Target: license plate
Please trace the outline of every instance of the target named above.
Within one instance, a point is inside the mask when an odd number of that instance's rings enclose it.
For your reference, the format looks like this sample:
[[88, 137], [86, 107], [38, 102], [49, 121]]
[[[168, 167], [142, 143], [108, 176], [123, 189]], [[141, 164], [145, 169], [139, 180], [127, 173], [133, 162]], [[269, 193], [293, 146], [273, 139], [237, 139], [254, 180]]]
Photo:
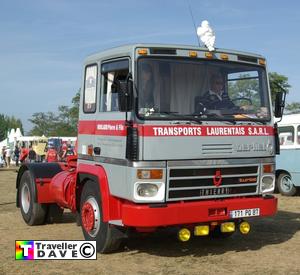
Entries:
[[230, 217], [233, 218], [251, 217], [255, 216], [259, 216], [260, 214], [260, 209], [258, 208], [254, 208], [252, 209], [248, 209], [234, 210], [230, 211]]

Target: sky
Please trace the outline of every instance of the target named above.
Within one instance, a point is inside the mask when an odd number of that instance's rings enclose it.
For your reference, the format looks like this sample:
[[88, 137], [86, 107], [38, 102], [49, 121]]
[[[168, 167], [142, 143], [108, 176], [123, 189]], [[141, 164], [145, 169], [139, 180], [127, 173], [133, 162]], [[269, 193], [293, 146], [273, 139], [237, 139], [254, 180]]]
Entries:
[[128, 0], [124, 1], [118, 0], [105, 1], [94, 0], [0, 0], [0, 113], [21, 119], [26, 133], [32, 126], [28, 120], [35, 112], [57, 111], [58, 105], [71, 105], [71, 99], [81, 86], [82, 66], [85, 57], [93, 53], [112, 47], [130, 43], [171, 43], [197, 46], [197, 39], [189, 7], [190, 6], [197, 26], [204, 20], [208, 20], [216, 33], [216, 47], [259, 53], [267, 58], [268, 70], [287, 76], [289, 83], [292, 87], [287, 97], [287, 102], [300, 102], [300, 1], [288, 0], [283, 1], [259, 0], [244, 1], [230, 0]]

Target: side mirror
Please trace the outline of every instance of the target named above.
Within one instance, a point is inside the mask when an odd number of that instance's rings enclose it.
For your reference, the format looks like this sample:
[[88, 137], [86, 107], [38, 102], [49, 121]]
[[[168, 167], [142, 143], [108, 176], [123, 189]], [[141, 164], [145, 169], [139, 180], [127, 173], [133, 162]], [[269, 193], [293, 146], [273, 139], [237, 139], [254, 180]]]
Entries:
[[116, 83], [116, 88], [118, 92], [118, 101], [119, 111], [123, 112], [127, 112], [132, 110], [133, 108], [133, 84], [132, 80], [129, 77], [125, 80], [117, 80]]
[[282, 117], [285, 104], [285, 100], [286, 92], [278, 92], [276, 93], [275, 106], [275, 116], [276, 118], [280, 118]]

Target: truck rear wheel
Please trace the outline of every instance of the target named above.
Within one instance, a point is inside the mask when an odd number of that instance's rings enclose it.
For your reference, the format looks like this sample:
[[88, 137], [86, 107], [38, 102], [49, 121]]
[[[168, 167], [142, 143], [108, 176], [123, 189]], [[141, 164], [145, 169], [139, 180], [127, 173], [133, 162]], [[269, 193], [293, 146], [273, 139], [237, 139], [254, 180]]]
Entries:
[[47, 206], [42, 204], [40, 204], [34, 201], [34, 192], [35, 184], [32, 177], [30, 173], [30, 171], [25, 171], [22, 176], [20, 181], [19, 192], [18, 191], [19, 196], [18, 198], [20, 207], [21, 209], [21, 213], [25, 222], [29, 225], [39, 225], [44, 223], [46, 217], [47, 211]]
[[103, 221], [103, 215], [101, 205], [101, 197], [99, 188], [97, 184], [93, 181], [89, 181], [85, 183], [82, 191], [80, 205], [80, 216], [82, 229], [85, 239], [89, 241], [97, 241], [97, 251], [101, 253], [107, 253], [112, 252], [118, 249], [123, 239], [117, 234], [117, 229], [108, 223]]
[[284, 173], [280, 173], [277, 179], [277, 184], [278, 190], [282, 195], [287, 196], [293, 196], [296, 194], [297, 190], [293, 183], [291, 176], [287, 173], [283, 172]]

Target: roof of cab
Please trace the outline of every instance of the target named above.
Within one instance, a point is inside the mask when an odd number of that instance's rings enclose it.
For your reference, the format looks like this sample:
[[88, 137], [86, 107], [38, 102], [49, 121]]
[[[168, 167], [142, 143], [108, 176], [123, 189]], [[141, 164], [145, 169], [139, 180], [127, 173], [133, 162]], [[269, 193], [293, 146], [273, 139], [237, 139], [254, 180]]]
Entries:
[[[113, 58], [119, 56], [124, 56], [132, 54], [135, 49], [138, 48], [163, 48], [174, 49], [189, 50], [193, 50], [208, 51], [208, 49], [203, 47], [196, 46], [190, 45], [165, 44], [154, 44], [144, 43], [140, 43], [138, 44], [133, 44], [123, 45], [115, 47], [110, 48], [94, 54], [90, 55], [85, 59], [85, 63], [95, 62], [96, 60], [100, 60], [104, 58]], [[228, 49], [216, 48], [215, 52], [227, 53], [259, 58], [264, 58], [263, 56], [258, 54], [252, 53], [233, 50]]]

